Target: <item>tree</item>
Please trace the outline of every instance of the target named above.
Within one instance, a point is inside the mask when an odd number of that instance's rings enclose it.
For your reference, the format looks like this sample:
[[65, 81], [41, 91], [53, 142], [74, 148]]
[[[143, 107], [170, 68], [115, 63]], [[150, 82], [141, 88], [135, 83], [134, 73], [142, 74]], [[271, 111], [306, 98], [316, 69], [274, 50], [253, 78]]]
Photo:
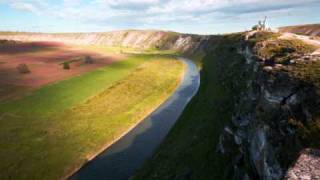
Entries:
[[20, 64], [17, 66], [17, 70], [20, 71], [18, 72], [24, 74], [32, 72], [29, 70], [29, 68], [26, 64], [22, 63], [24, 64]]
[[85, 64], [92, 64], [93, 63], [93, 59], [89, 56], [85, 56], [84, 61]]
[[70, 69], [70, 65], [69, 62], [63, 62], [63, 69], [68, 70]]

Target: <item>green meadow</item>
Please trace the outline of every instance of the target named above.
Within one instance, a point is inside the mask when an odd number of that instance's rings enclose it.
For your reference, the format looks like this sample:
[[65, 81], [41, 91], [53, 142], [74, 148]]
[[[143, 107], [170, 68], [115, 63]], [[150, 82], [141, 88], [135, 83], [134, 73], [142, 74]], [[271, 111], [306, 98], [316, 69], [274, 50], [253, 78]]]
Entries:
[[185, 65], [181, 62], [169, 57], [150, 55], [132, 55], [125, 60], [116, 62], [110, 65], [85, 74], [68, 79], [40, 88], [29, 95], [17, 100], [1, 102], [0, 107], [0, 179], [57, 179], [66, 177], [126, 132], [166, 100], [174, 91], [179, 84], [184, 71]]

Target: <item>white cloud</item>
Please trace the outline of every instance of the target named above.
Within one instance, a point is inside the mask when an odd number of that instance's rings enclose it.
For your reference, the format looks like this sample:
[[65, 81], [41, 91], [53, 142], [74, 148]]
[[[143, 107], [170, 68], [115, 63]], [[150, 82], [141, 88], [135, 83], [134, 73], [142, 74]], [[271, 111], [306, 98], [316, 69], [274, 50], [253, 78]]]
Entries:
[[12, 7], [16, 9], [26, 11], [37, 12], [37, 11], [36, 7], [32, 4], [31, 3], [19, 2], [13, 2], [12, 4], [11, 2], [11, 7]]
[[84, 23], [85, 24], [90, 23], [96, 25], [107, 25], [135, 27], [139, 26], [169, 24], [176, 24], [215, 23], [220, 22], [224, 19], [233, 20], [238, 20], [251, 19], [266, 15], [271, 17], [276, 16], [286, 16], [289, 11], [294, 11], [302, 7], [309, 6], [316, 3], [320, 4], [319, 0], [230, 0], [95, 0], [91, 1], [87, 0], [61, 0], [57, 1], [43, 0], [0, 0], [0, 3], [5, 3], [18, 10], [31, 12], [43, 16], [50, 16]]

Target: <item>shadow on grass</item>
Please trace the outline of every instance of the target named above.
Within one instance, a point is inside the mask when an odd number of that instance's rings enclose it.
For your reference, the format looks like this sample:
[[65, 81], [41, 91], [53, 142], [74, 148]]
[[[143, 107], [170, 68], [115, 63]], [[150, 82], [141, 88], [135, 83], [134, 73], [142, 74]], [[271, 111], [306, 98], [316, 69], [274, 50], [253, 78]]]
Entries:
[[0, 43], [0, 54], [11, 54], [34, 53], [44, 51], [55, 50], [61, 47], [62, 45], [58, 43], [46, 42], [23, 42], [9, 41], [5, 41], [1, 40]]

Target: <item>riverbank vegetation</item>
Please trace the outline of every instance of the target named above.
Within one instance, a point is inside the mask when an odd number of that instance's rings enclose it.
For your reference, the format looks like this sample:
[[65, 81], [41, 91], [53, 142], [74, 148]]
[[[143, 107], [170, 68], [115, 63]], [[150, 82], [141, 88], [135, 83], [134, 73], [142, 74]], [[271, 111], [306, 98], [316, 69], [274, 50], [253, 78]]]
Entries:
[[195, 179], [200, 180], [228, 178], [228, 170], [233, 167], [223, 166], [224, 162], [232, 160], [220, 155], [217, 150], [217, 145], [219, 141], [219, 137], [223, 129], [224, 125], [230, 121], [232, 112], [237, 98], [242, 90], [246, 88], [244, 82], [247, 78], [243, 72], [246, 66], [244, 58], [236, 52], [240, 42], [241, 34], [232, 34], [217, 38], [216, 46], [208, 54], [203, 60], [201, 72], [201, 83], [199, 91], [189, 104], [165, 140], [163, 144], [159, 147], [154, 155], [132, 179]]
[[184, 69], [183, 63], [168, 57], [160, 57], [153, 55], [133, 55], [126, 60], [120, 61], [94, 71], [40, 88], [31, 94], [21, 99], [8, 101], [0, 103], [0, 179], [58, 179], [73, 171], [128, 130], [168, 98], [178, 85], [181, 79]]

